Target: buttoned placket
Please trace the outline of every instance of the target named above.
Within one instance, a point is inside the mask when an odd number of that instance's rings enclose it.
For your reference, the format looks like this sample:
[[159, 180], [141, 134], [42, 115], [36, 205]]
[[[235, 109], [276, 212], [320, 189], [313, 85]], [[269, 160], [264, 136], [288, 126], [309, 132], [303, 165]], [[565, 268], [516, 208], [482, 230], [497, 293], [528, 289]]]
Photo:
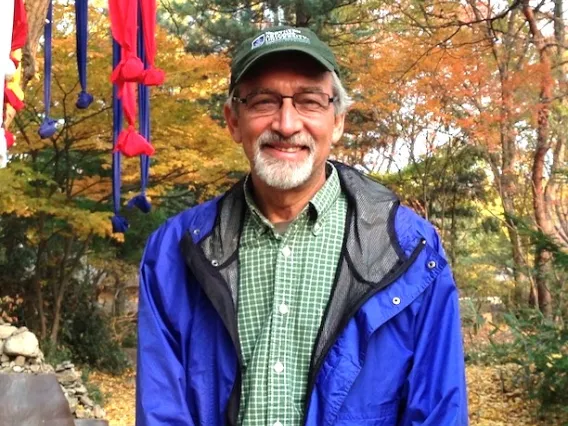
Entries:
[[288, 334], [288, 323], [290, 307], [290, 294], [292, 290], [289, 282], [293, 280], [294, 268], [294, 238], [299, 222], [306, 219], [302, 214], [283, 235], [274, 235], [279, 241], [278, 253], [276, 261], [275, 274], [274, 294], [272, 310], [272, 337], [270, 342], [269, 380], [269, 391], [271, 395], [271, 403], [268, 409], [268, 416], [269, 424], [284, 425], [284, 411], [283, 406], [286, 402], [276, 396], [285, 397], [287, 390], [289, 376], [287, 372], [286, 358]]

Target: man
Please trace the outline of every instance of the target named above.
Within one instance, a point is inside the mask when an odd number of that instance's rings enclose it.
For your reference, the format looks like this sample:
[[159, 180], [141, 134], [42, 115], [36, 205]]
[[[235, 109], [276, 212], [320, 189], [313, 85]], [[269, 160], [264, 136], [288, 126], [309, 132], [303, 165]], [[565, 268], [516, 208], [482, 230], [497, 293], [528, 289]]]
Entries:
[[149, 240], [141, 266], [137, 392], [137, 425], [243, 425], [247, 426], [350, 425], [467, 425], [466, 398], [457, 293], [438, 238], [431, 225], [403, 206], [390, 191], [347, 166], [328, 161], [331, 145], [342, 137], [346, 109], [350, 101], [339, 79], [339, 70], [331, 50], [306, 28], [274, 27], [244, 42], [235, 54], [231, 68], [230, 96], [224, 112], [232, 138], [242, 146], [251, 167], [249, 175], [220, 197], [186, 211], [166, 222]]

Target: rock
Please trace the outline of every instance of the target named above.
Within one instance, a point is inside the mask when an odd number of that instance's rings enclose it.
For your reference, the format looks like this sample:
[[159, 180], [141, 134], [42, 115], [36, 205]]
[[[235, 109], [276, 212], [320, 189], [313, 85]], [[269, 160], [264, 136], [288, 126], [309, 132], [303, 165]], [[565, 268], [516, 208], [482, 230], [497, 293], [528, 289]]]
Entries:
[[39, 372], [40, 370], [40, 366], [38, 365], [33, 365], [30, 367], [30, 371], [35, 374]]
[[85, 408], [79, 405], [76, 408], [75, 413], [74, 413], [76, 418], [81, 419], [85, 418], [86, 417]]
[[1, 363], [5, 363], [10, 361], [10, 359], [7, 355], [3, 354], [0, 357], [0, 361]]
[[77, 398], [73, 397], [66, 397], [71, 411], [73, 413], [75, 413], [76, 410], [79, 402]]
[[65, 386], [66, 385], [71, 385], [81, 377], [73, 370], [65, 370], [61, 372], [56, 372], [57, 379], [59, 383]]
[[87, 391], [86, 387], [82, 384], [79, 385], [79, 386], [75, 388], [75, 393], [78, 395], [83, 395], [87, 393]]
[[98, 405], [95, 405], [93, 412], [95, 418], [98, 419], [103, 419], [106, 415], [105, 411]]
[[87, 407], [92, 408], [94, 407], [94, 403], [93, 402], [88, 396], [84, 395], [82, 395], [79, 399], [82, 404]]
[[15, 361], [15, 365], [18, 366], [22, 367], [24, 366], [26, 362], [26, 358], [23, 356], [20, 355], [16, 357]]
[[6, 339], [16, 332], [18, 330], [15, 326], [7, 325], [3, 324], [5, 325], [0, 325], [0, 339]]
[[23, 371], [23, 367], [16, 365], [11, 369], [16, 373], [21, 373]]
[[24, 331], [24, 332], [13, 335], [8, 338], [5, 342], [3, 351], [8, 355], [16, 356], [21, 355], [27, 357], [35, 358], [39, 353], [39, 343], [37, 337], [32, 333], [28, 331]]
[[0, 339], [0, 355], [4, 354], [3, 353], [3, 350], [4, 340], [2, 339]]

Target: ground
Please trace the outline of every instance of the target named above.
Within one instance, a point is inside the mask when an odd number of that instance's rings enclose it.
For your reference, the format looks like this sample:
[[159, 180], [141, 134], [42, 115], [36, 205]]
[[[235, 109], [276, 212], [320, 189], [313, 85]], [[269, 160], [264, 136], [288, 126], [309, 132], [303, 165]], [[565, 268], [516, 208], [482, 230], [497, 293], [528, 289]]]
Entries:
[[[506, 379], [510, 372], [510, 366], [485, 366], [469, 365], [467, 370], [470, 422], [471, 426], [508, 426], [512, 425], [521, 426], [525, 425], [538, 426], [561, 426], [566, 424], [557, 419], [539, 420], [535, 419], [536, 406], [531, 404], [519, 388], [510, 385]], [[98, 385], [103, 393], [107, 395], [105, 407], [110, 426], [134, 426], [135, 386], [135, 373], [129, 370], [125, 375], [118, 377], [100, 373], [91, 373], [89, 380]]]

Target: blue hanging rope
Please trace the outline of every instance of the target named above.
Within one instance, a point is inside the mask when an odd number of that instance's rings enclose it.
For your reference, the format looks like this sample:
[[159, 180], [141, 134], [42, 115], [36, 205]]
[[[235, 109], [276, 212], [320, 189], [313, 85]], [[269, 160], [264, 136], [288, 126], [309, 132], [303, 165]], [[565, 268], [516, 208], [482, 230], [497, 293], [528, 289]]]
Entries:
[[78, 96], [76, 107], [80, 109], [86, 109], [93, 101], [93, 96], [87, 92], [87, 73], [86, 69], [87, 59], [88, 23], [88, 0], [75, 0], [76, 34], [76, 46], [77, 62], [81, 91]]
[[[132, 198], [127, 205], [130, 208], [136, 207], [145, 213], [151, 212], [151, 205], [146, 196], [146, 190], [148, 181], [150, 160], [149, 156], [142, 154], [140, 158], [141, 184], [141, 189], [140, 194]], [[149, 88], [143, 84], [138, 84], [138, 91], [139, 117], [139, 133], [150, 143], [150, 111]], [[147, 60], [144, 41], [141, 14], [141, 9], [139, 6], [138, 21], [138, 56], [144, 64], [144, 69], [148, 68]]]
[[[125, 217], [119, 215], [121, 200], [121, 159], [120, 152], [113, 152], [112, 165], [112, 171], [113, 175], [112, 182], [112, 189], [113, 207], [114, 215], [111, 220], [112, 224], [113, 233], [124, 233], [129, 225]], [[118, 98], [118, 89], [116, 83], [113, 86], [113, 146], [116, 146], [119, 134], [122, 128], [123, 115], [121, 102]], [[113, 70], [120, 61], [121, 55], [121, 47], [113, 38]]]
[[52, 26], [53, 14], [52, 1], [49, 1], [46, 20], [47, 21], [44, 27], [44, 37], [45, 41], [44, 50], [44, 99], [45, 117], [38, 131], [41, 138], [44, 139], [52, 137], [57, 132], [56, 124], [56, 120], [49, 118], [51, 97], [51, 79], [52, 57]]

